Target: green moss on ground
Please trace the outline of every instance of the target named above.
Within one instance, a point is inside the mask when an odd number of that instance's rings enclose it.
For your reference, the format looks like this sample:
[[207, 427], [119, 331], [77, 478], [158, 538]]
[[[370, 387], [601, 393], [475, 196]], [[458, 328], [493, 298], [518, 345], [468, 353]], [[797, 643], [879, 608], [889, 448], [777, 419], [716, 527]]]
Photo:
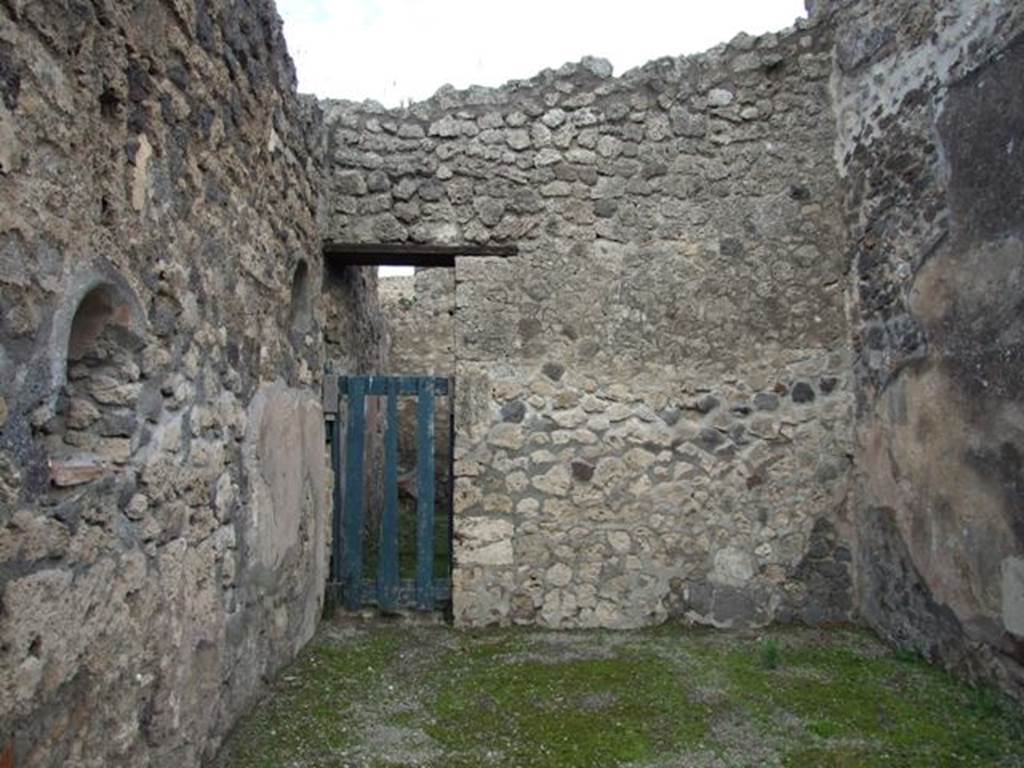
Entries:
[[664, 627], [637, 632], [548, 633], [520, 630], [456, 633], [447, 628], [402, 626], [345, 628], [327, 625], [299, 660], [282, 674], [268, 697], [243, 720], [218, 764], [227, 768], [342, 766], [505, 766], [518, 768], [689, 765], [777, 765], [795, 768], [842, 767], [1024, 766], [1024, 714], [1019, 706], [991, 690], [970, 688], [922, 661], [889, 652], [867, 634], [855, 631], [777, 630], [758, 638]]
[[724, 678], [726, 700], [756, 722], [763, 733], [774, 733], [788, 743], [783, 750], [783, 766], [905, 766], [909, 767], [1024, 765], [1024, 719], [1015, 704], [989, 688], [974, 688], [956, 683], [947, 673], [921, 660], [890, 653], [865, 654], [862, 634], [846, 633], [856, 643], [845, 645], [840, 634], [823, 643], [807, 644], [798, 634], [779, 632], [777, 667], [769, 670], [749, 648], [740, 645], [724, 652], [711, 641], [696, 652], [705, 664]]
[[359, 734], [353, 731], [351, 713], [384, 670], [392, 663], [401, 645], [401, 636], [397, 631], [380, 630], [340, 640], [329, 636], [320, 635], [278, 677], [265, 696], [241, 721], [231, 735], [218, 763], [233, 768], [280, 768], [291, 765], [312, 767], [342, 765], [340, 756], [357, 742]]
[[[790, 663], [797, 670], [815, 669], [823, 672], [823, 679], [788, 680], [781, 688], [781, 706], [792, 708], [807, 724], [807, 731], [824, 740], [840, 742], [831, 748], [833, 754], [847, 754], [851, 749], [842, 745], [842, 741], [865, 741], [867, 745], [852, 750], [862, 766], [989, 766], [1001, 764], [1020, 764], [1024, 735], [1020, 713], [1007, 701], [986, 688], [976, 689], [954, 684], [944, 672], [921, 661], [910, 663], [889, 657], [865, 660], [844, 649], [806, 650], [796, 653]], [[800, 761], [798, 751], [787, 764], [796, 766], [827, 763]]]
[[552, 661], [484, 659], [470, 657], [467, 664], [451, 670], [440, 683], [432, 708], [434, 719], [427, 732], [448, 751], [460, 757], [454, 765], [479, 765], [497, 751], [509, 765], [537, 767], [615, 765], [646, 760], [694, 745], [707, 736], [707, 709], [688, 700], [685, 684], [671, 664], [656, 656], [632, 653], [608, 658], [556, 660]]

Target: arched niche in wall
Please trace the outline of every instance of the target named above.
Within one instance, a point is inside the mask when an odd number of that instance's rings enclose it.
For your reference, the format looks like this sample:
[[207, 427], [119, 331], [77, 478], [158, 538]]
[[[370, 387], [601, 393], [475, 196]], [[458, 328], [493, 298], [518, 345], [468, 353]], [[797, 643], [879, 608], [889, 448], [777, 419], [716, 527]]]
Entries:
[[312, 326], [313, 316], [313, 292], [311, 284], [311, 276], [308, 264], [305, 259], [300, 259], [297, 264], [292, 276], [291, 295], [289, 308], [288, 325], [290, 334], [294, 337], [300, 337], [308, 333]]
[[79, 282], [67, 301], [55, 315], [50, 350], [53, 380], [49, 419], [39, 419], [37, 428], [42, 434], [50, 460], [51, 479], [56, 486], [73, 486], [99, 478], [129, 461], [135, 446], [138, 427], [137, 403], [141, 385], [142, 314], [135, 296], [124, 280], [115, 274], [91, 274]]

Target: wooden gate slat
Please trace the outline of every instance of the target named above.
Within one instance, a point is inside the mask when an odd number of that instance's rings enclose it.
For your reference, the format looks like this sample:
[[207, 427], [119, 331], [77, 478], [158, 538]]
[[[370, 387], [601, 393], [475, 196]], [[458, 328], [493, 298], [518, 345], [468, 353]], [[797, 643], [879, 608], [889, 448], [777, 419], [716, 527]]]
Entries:
[[398, 536], [398, 383], [394, 378], [389, 378], [386, 383], [387, 398], [386, 407], [387, 426], [385, 435], [384, 506], [381, 524], [377, 587], [378, 605], [382, 611], [391, 612], [397, 609], [399, 572]]
[[[443, 377], [389, 376], [378, 375], [365, 377], [348, 377], [349, 382], [354, 378], [361, 378], [365, 382], [364, 394], [378, 396], [387, 394], [387, 381], [394, 380], [398, 382], [398, 394], [403, 395], [417, 395], [426, 381], [432, 384], [437, 395], [448, 395], [449, 385], [449, 380]], [[345, 386], [344, 382], [340, 386], [343, 393]]]
[[417, 402], [417, 591], [416, 600], [418, 610], [433, 610], [434, 508], [434, 399], [435, 387], [433, 381], [426, 379], [419, 382]]
[[365, 408], [366, 377], [350, 377], [347, 383], [348, 401], [348, 418], [346, 440], [344, 545], [345, 550], [343, 582], [345, 606], [354, 611], [361, 607], [363, 507]]
[[338, 584], [341, 580], [342, 566], [342, 524], [344, 504], [341, 471], [342, 448], [341, 443], [341, 423], [337, 416], [340, 412], [340, 402], [334, 402], [336, 418], [330, 422], [331, 436], [331, 460], [334, 478], [332, 493], [333, 499], [331, 561], [331, 581]]
[[446, 468], [447, 479], [446, 498], [446, 520], [447, 524], [446, 533], [447, 538], [446, 565], [444, 575], [446, 583], [450, 584], [453, 576], [454, 562], [454, 495], [455, 415], [454, 409], [455, 397], [455, 380], [450, 378], [448, 388], [446, 405], [448, 414], [448, 464]]

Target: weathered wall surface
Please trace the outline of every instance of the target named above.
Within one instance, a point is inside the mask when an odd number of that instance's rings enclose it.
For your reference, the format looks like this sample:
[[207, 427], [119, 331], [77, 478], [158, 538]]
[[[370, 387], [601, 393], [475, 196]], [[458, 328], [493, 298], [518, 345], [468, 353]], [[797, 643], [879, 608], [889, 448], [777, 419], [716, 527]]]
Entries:
[[325, 315], [323, 332], [327, 368], [342, 375], [379, 373], [386, 368], [389, 351], [387, 326], [378, 301], [378, 281], [375, 267], [355, 267], [329, 261], [325, 264], [322, 301]]
[[968, 0], [864, 2], [822, 2], [814, 12], [838, 26], [834, 76], [838, 121], [837, 155], [844, 177], [846, 222], [850, 232], [854, 309], [855, 379], [858, 399], [856, 528], [860, 533], [857, 559], [862, 615], [886, 637], [967, 672], [997, 677], [1008, 688], [1024, 695], [1024, 314], [1024, 97], [1020, 86], [1024, 63], [1024, 8], [1018, 3], [972, 2]]
[[0, 750], [12, 738], [16, 766], [186, 766], [209, 754], [260, 683], [309, 639], [320, 611], [327, 531], [319, 386], [322, 368], [319, 237], [317, 233], [319, 110], [295, 97], [294, 74], [271, 2], [54, 2], [0, 3], [0, 649]]
[[817, 621], [847, 618], [852, 608], [845, 510], [850, 462], [852, 404], [844, 302], [844, 260], [830, 95], [831, 41], [827, 32], [807, 27], [782, 36], [742, 37], [701, 57], [662, 60], [614, 80], [601, 60], [589, 60], [497, 89], [443, 90], [427, 102], [391, 112], [369, 103], [322, 102], [328, 127], [326, 234], [338, 242], [514, 242], [521, 252], [514, 258], [457, 260], [456, 360], [457, 405], [455, 616], [462, 625], [517, 622], [557, 626], [635, 626], [677, 615], [725, 627], [787, 618]]

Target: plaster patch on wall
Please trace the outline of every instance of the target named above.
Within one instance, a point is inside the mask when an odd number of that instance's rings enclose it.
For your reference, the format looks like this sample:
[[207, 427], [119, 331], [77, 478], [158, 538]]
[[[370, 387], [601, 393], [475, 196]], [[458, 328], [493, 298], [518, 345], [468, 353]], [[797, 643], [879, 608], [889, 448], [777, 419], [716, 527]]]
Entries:
[[754, 564], [750, 555], [736, 548], [729, 547], [717, 552], [714, 557], [714, 566], [711, 576], [712, 581], [732, 586], [742, 586], [748, 583], [754, 574]]
[[144, 134], [139, 139], [139, 146], [135, 158], [135, 167], [132, 186], [132, 206], [137, 211], [142, 211], [146, 200], [148, 185], [148, 164], [153, 152], [152, 147]]
[[309, 510], [305, 507], [311, 501], [319, 507], [326, 497], [326, 484], [322, 461], [316, 460], [324, 442], [319, 403], [305, 392], [276, 383], [261, 388], [251, 403], [248, 416], [248, 428], [243, 449], [252, 484], [252, 548], [259, 566], [272, 571], [279, 569], [294, 548], [302, 544], [302, 525], [311, 521], [319, 528], [326, 516], [322, 509]]
[[20, 167], [21, 153], [21, 146], [18, 140], [13, 115], [0, 103], [0, 173], [8, 174]]
[[1007, 557], [1002, 562], [1002, 611], [1004, 625], [1009, 632], [1024, 637], [1024, 557]]

